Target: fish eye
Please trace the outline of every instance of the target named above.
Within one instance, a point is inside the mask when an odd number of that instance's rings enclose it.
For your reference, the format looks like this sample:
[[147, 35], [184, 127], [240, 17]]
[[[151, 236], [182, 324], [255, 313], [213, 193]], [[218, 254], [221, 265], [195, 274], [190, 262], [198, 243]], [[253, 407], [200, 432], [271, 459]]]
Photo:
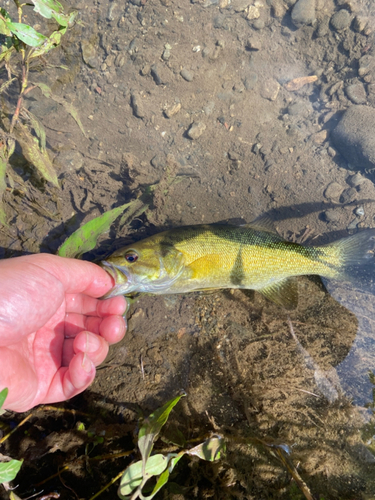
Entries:
[[133, 250], [129, 250], [131, 251], [126, 252], [124, 258], [125, 256], [125, 260], [130, 263], [134, 263], [138, 258], [138, 254]]

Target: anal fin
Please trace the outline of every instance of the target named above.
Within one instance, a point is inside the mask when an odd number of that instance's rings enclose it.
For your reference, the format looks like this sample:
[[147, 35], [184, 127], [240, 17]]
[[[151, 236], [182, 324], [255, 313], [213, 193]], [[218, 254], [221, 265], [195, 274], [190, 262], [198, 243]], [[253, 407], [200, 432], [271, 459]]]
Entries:
[[297, 280], [294, 278], [287, 278], [271, 284], [264, 288], [259, 291], [260, 293], [273, 302], [289, 310], [296, 308], [298, 303], [298, 289]]

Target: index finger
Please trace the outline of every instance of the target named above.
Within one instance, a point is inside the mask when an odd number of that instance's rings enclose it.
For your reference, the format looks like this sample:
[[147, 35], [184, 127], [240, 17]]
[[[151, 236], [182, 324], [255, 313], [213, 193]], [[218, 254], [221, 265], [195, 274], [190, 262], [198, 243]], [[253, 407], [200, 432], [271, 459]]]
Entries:
[[65, 258], [49, 254], [36, 254], [17, 258], [42, 269], [59, 280], [62, 284], [65, 292], [70, 294], [81, 293], [94, 297], [101, 297], [112, 288], [114, 284], [113, 279], [105, 270], [93, 263], [76, 259]]
[[67, 313], [76, 313], [88, 316], [96, 316], [103, 317], [111, 315], [116, 315], [121, 316], [125, 314], [127, 306], [126, 299], [122, 296], [118, 296], [105, 300], [101, 300], [82, 294], [66, 294], [65, 300]]

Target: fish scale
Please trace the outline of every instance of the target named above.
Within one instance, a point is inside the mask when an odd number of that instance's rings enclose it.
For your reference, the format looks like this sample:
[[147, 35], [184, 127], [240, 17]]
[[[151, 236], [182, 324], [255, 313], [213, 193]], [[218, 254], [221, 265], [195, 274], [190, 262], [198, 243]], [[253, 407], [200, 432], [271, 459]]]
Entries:
[[327, 245], [321, 246], [304, 246], [284, 240], [265, 223], [264, 230], [260, 220], [246, 226], [237, 226], [218, 224], [190, 226], [169, 230], [149, 237], [117, 251], [101, 264], [113, 277], [116, 284], [106, 297], [122, 294], [146, 293], [159, 294], [182, 293], [211, 289], [240, 288], [257, 290], [276, 303], [287, 308], [295, 308], [298, 298], [297, 287], [294, 277], [302, 275], [320, 275], [326, 278], [339, 278], [350, 279], [350, 267], [368, 265], [373, 259], [375, 229], [369, 229]]

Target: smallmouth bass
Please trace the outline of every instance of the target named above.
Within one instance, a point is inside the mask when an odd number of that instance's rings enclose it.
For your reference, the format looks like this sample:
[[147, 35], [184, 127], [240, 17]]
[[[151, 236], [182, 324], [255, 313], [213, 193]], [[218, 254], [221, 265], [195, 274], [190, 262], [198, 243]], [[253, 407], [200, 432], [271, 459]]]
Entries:
[[343, 279], [351, 280], [351, 268], [365, 265], [373, 260], [375, 243], [375, 229], [369, 229], [323, 246], [305, 246], [284, 240], [270, 227], [269, 223], [260, 220], [244, 226], [225, 225], [219, 224], [188, 226], [174, 229], [159, 233], [118, 250], [102, 263], [103, 268], [115, 279], [115, 286], [104, 298], [140, 293], [161, 294], [184, 293], [203, 290], [237, 288], [257, 290], [272, 301], [288, 309], [294, 308], [298, 301], [297, 282], [292, 278], [303, 275], [319, 275], [326, 278]]

